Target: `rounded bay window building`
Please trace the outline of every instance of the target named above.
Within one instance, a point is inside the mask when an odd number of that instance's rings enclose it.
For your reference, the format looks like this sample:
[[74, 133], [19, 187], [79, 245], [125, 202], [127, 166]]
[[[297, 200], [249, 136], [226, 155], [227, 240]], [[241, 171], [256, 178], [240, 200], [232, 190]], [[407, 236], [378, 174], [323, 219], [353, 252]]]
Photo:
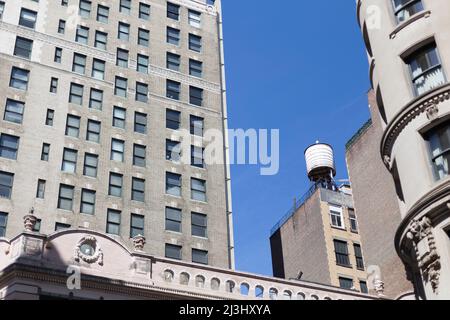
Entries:
[[449, 174], [450, 146], [450, 4], [446, 1], [419, 0], [357, 0], [358, 19], [366, 46], [369, 59], [371, 83], [375, 92], [380, 111], [384, 132], [380, 145], [381, 158], [392, 175], [401, 211], [402, 221], [398, 227], [395, 242], [396, 249], [405, 265], [409, 279], [413, 282], [417, 297], [423, 299], [450, 299], [450, 179]]

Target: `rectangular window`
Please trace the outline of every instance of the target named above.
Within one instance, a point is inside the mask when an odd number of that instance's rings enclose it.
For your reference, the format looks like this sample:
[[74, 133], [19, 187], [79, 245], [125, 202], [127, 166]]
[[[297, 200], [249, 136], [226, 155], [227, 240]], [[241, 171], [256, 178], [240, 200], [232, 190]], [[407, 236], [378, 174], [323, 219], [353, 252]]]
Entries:
[[122, 22], [119, 22], [118, 31], [118, 39], [125, 41], [129, 41], [129, 31], [130, 25]]
[[131, 199], [135, 201], [144, 202], [145, 200], [145, 181], [146, 180], [133, 177], [132, 180], [132, 190]]
[[96, 191], [92, 190], [84, 189], [82, 189], [81, 199], [80, 212], [86, 214], [94, 215], [95, 213], [95, 209]]
[[0, 157], [15, 160], [17, 159], [17, 155], [18, 151], [20, 138], [19, 137], [6, 134], [1, 134], [0, 137]]
[[139, 18], [145, 20], [149, 20], [150, 18], [150, 5], [143, 3], [139, 3]]
[[167, 69], [173, 70], [176, 71], [180, 71], [180, 55], [167, 52], [167, 55], [166, 60], [167, 58], [166, 65]]
[[79, 84], [71, 83], [70, 90], [69, 98], [69, 102], [72, 103], [80, 105], [82, 105], [83, 101], [83, 96], [84, 86]]
[[198, 136], [203, 137], [204, 127], [204, 120], [203, 118], [191, 115], [190, 118], [190, 134]]
[[124, 161], [124, 148], [125, 142], [121, 140], [116, 139], [112, 139], [111, 146], [111, 155], [110, 160], [122, 162]]
[[134, 144], [133, 149], [133, 165], [141, 167], [146, 167], [146, 146], [142, 145]]
[[181, 143], [176, 141], [168, 140], [167, 138], [166, 143], [166, 160], [177, 162], [179, 162], [181, 158]]
[[35, 224], [33, 228], [33, 232], [40, 232], [42, 220], [41, 219], [37, 219]]
[[192, 262], [195, 263], [208, 265], [208, 252], [203, 250], [196, 249], [192, 249]]
[[5, 198], [10, 199], [11, 197], [13, 185], [14, 178], [14, 174], [6, 172], [0, 171], [0, 198]]
[[33, 40], [28, 39], [20, 37], [17, 36], [16, 39], [14, 51], [14, 55], [17, 56], [28, 59], [32, 58], [31, 57], [32, 50], [33, 44]]
[[75, 173], [76, 171], [77, 157], [77, 150], [70, 149], [66, 148], [64, 148], [62, 165], [61, 170], [64, 172], [71, 173]]
[[180, 129], [181, 119], [180, 121], [181, 115], [182, 114], [178, 111], [169, 109], [166, 109], [166, 128], [174, 130], [176, 130]]
[[200, 168], [204, 168], [204, 148], [195, 146], [191, 146], [191, 165]]
[[91, 7], [91, 1], [84, 0], [80, 0], [79, 5], [79, 14], [81, 17], [88, 18], [90, 17]]
[[44, 161], [49, 161], [50, 144], [46, 143], [43, 143], [42, 149], [41, 152], [41, 160]]
[[92, 120], [88, 120], [86, 138], [86, 140], [97, 143], [99, 143], [100, 139], [101, 123], [98, 121]]
[[29, 74], [29, 70], [22, 69], [17, 67], [12, 67], [10, 81], [9, 86], [20, 90], [24, 90], [26, 91], [28, 87]]
[[89, 28], [87, 27], [82, 26], [78, 25], [77, 27], [75, 41], [79, 43], [87, 45], [88, 44], [89, 32]]
[[352, 232], [357, 233], [358, 231], [358, 225], [356, 215], [354, 210], [349, 208], [348, 210], [349, 214], [349, 217], [351, 229]]
[[102, 110], [103, 98], [103, 92], [104, 91], [92, 88], [91, 89], [90, 91], [89, 108], [98, 110]]
[[144, 236], [144, 225], [145, 217], [140, 215], [134, 214], [131, 215], [130, 232], [130, 238], [133, 238], [139, 235]]
[[95, 33], [95, 37], [94, 46], [99, 49], [103, 50], [107, 50], [107, 33], [103, 32], [97, 30]]
[[338, 228], [345, 228], [344, 225], [342, 208], [341, 207], [331, 206], [330, 204], [329, 208], [330, 212], [331, 225]]
[[113, 127], [122, 128], [120, 129], [125, 129], [126, 117], [126, 109], [120, 107], [116, 107], [116, 105], [113, 109], [113, 124], [112, 122]]
[[58, 231], [67, 229], [71, 228], [71, 225], [63, 223], [57, 223], [59, 222], [55, 223], [55, 231]]
[[93, 59], [93, 63], [92, 72], [91, 76], [96, 79], [100, 80], [104, 80], [105, 78], [105, 61], [104, 61], [97, 59]]
[[192, 236], [202, 237], [203, 238], [207, 238], [207, 216], [203, 214], [191, 212], [191, 232]]
[[107, 220], [106, 233], [115, 235], [119, 235], [120, 233], [121, 216], [121, 212], [116, 210], [108, 209], [107, 216]]
[[115, 95], [126, 98], [127, 96], [127, 79], [125, 78], [120, 77], [116, 76], [115, 81]]
[[201, 26], [201, 13], [193, 10], [189, 10], [188, 13], [188, 19], [189, 25], [194, 26], [192, 27], [200, 28]]
[[340, 288], [349, 290], [353, 289], [354, 285], [353, 284], [353, 279], [349, 278], [341, 277], [339, 277], [339, 282]]
[[98, 155], [87, 153], [85, 153], [84, 164], [83, 171], [83, 175], [90, 177], [96, 178], [97, 177], [98, 159]]
[[47, 109], [45, 124], [45, 125], [49, 126], [53, 126], [54, 118], [54, 110], [50, 109]]
[[193, 76], [201, 78], [202, 76], [202, 68], [203, 62], [191, 59], [189, 61], [189, 73], [192, 77]]
[[207, 201], [206, 192], [206, 181], [199, 179], [191, 178], [191, 199], [193, 200], [205, 202]]
[[120, 4], [119, 11], [126, 14], [130, 14], [131, 10], [131, 0], [120, 0]]
[[129, 51], [127, 50], [122, 49], [118, 48], [117, 50], [116, 61], [116, 65], [124, 68], [128, 68], [129, 55]]
[[62, 34], [66, 33], [65, 32], [66, 21], [61, 19], [60, 18], [58, 25], [58, 33]]
[[140, 72], [147, 74], [148, 73], [149, 57], [145, 55], [139, 54], [137, 56], [137, 71]]
[[20, 25], [29, 28], [34, 29], [36, 24], [37, 16], [37, 12], [22, 8], [20, 13], [19, 24]]
[[122, 195], [123, 176], [122, 174], [110, 173], [109, 186], [109, 194], [110, 196], [121, 197]]
[[4, 12], [5, 5], [4, 1], [0, 1], [0, 21], [2, 20]]
[[51, 78], [50, 87], [50, 93], [57, 93], [58, 83], [58, 79], [53, 77]]
[[201, 52], [202, 48], [202, 38], [199, 36], [193, 34], [189, 34], [189, 49], [196, 52]]
[[79, 137], [80, 123], [80, 116], [68, 115], [67, 118], [65, 134], [72, 137], [77, 138]]
[[365, 269], [364, 265], [364, 261], [360, 244], [353, 244], [354, 248], [356, 260], [356, 265], [359, 270], [363, 270]]
[[144, 102], [144, 103], [148, 101], [148, 85], [144, 83], [136, 82], [136, 93], [135, 100], [137, 101]]
[[351, 266], [349, 258], [348, 247], [347, 242], [338, 240], [333, 240], [334, 242], [335, 254], [336, 260], [336, 264], [340, 266], [350, 267]]
[[167, 17], [174, 20], [179, 20], [180, 10], [180, 6], [169, 2], [167, 2]]
[[178, 46], [180, 41], [180, 30], [174, 28], [168, 27], [167, 28], [167, 32], [166, 39], [167, 43], [172, 44]]
[[25, 106], [23, 102], [15, 101], [16, 100], [7, 99], [6, 103], [4, 116], [4, 120], [7, 121], [15, 123], [20, 124], [22, 123], [23, 119], [24, 108]]
[[173, 99], [178, 100], [180, 99], [181, 83], [170, 80], [167, 80], [166, 85], [166, 97]]
[[55, 48], [54, 57], [54, 62], [59, 63], [61, 63], [62, 59], [62, 48], [57, 48], [59, 47]]
[[73, 186], [62, 184], [60, 184], [58, 200], [58, 208], [63, 210], [72, 211], [73, 209], [74, 188]]
[[149, 46], [149, 42], [150, 32], [147, 30], [140, 28], [138, 30], [138, 45], [141, 45], [147, 47]]
[[182, 258], [182, 247], [180, 246], [170, 244], [166, 244], [165, 247], [165, 257], [170, 259], [181, 260]]
[[367, 283], [366, 281], [361, 280], [360, 283], [360, 287], [361, 293], [367, 294], [369, 293]]
[[136, 112], [135, 111], [134, 127], [134, 131], [137, 133], [146, 134], [147, 132], [147, 114]]
[[166, 193], [175, 196], [181, 197], [181, 185], [182, 187], [181, 180], [181, 175], [177, 174], [174, 173], [166, 172]]
[[166, 207], [165, 212], [165, 229], [168, 231], [176, 232], [181, 233], [182, 231], [182, 211], [179, 209], [170, 207]]
[[8, 214], [4, 212], [0, 212], [0, 237], [5, 237], [6, 233], [7, 222], [8, 218]]
[[423, 5], [421, 0], [393, 0], [394, 10], [394, 12], [398, 22], [399, 23], [403, 22], [407, 20], [412, 16], [419, 12], [423, 11], [424, 9]]
[[104, 23], [108, 23], [109, 12], [109, 8], [105, 6], [101, 5], [98, 5], [97, 10], [97, 21], [100, 22]]
[[[427, 141], [429, 146], [429, 156], [431, 160], [436, 181], [437, 180], [441, 180], [449, 175], [449, 166], [448, 166], [450, 158], [450, 126], [448, 122], [444, 122], [444, 123], [440, 125], [433, 128], [426, 133], [424, 137]], [[398, 185], [397, 189], [401, 189], [400, 181], [398, 179], [398, 173], [397, 166], [395, 166], [396, 177], [398, 181]]]
[[190, 86], [190, 101], [189, 99], [190, 104], [192, 104], [198, 106], [202, 106], [203, 102], [203, 89], [198, 88], [196, 87]]

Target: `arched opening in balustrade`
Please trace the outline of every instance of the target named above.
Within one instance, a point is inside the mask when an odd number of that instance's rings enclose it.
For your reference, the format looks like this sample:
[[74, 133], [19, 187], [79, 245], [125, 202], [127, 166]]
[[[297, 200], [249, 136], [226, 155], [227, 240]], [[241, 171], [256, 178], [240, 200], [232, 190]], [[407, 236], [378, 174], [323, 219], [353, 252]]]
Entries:
[[212, 278], [211, 281], [211, 288], [212, 290], [216, 290], [216, 291], [220, 289], [220, 280], [217, 278]]
[[259, 299], [262, 299], [264, 295], [264, 288], [261, 286], [259, 285], [255, 287], [255, 297]]
[[164, 280], [167, 282], [172, 282], [174, 278], [174, 272], [172, 270], [168, 269], [167, 268], [164, 272]]
[[270, 288], [269, 293], [269, 298], [272, 300], [276, 300], [278, 296], [278, 290], [275, 288]]
[[306, 300], [306, 295], [302, 292], [298, 292], [297, 295], [297, 300]]
[[329, 297], [325, 297], [324, 300], [333, 300]]
[[234, 293], [235, 291], [236, 284], [233, 281], [229, 280], [225, 282], [227, 283], [225, 285], [226, 289], [226, 292], [230, 293]]
[[204, 276], [200, 275], [197, 275], [195, 279], [195, 283], [196, 287], [200, 288], [204, 288], [205, 286], [205, 280], [206, 280]]
[[190, 280], [190, 275], [188, 273], [184, 272], [180, 274], [180, 284], [183, 285], [188, 285]]
[[292, 292], [288, 290], [285, 290], [283, 293], [283, 300], [291, 300], [292, 298]]
[[250, 286], [246, 283], [242, 283], [240, 286], [240, 291], [241, 295], [248, 296], [250, 288]]
[[310, 300], [319, 300], [319, 297], [316, 295], [311, 295]]

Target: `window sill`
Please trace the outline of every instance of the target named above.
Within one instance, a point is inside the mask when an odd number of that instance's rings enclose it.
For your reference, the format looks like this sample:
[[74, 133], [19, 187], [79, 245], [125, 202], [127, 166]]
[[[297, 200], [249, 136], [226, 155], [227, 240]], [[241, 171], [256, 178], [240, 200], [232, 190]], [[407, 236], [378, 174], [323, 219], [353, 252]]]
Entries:
[[344, 227], [341, 227], [330, 225], [332, 229], [334, 229], [342, 231], [346, 231], [348, 230]]
[[407, 20], [401, 23], [393, 30], [389, 36], [390, 39], [394, 39], [399, 32], [411, 24], [418, 20], [422, 18], [427, 18], [431, 15], [431, 11], [430, 10], [426, 10], [418, 13], [414, 15]]
[[350, 263], [350, 265], [346, 265], [340, 264], [336, 262], [336, 265], [339, 267], [341, 267], [349, 269], [353, 269], [353, 267]]

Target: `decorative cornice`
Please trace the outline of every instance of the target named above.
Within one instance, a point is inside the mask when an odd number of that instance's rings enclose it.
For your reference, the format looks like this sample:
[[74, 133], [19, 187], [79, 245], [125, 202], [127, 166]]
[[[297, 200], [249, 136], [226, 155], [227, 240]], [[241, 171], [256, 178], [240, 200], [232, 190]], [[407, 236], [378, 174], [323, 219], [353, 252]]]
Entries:
[[431, 14], [431, 11], [429, 10], [425, 10], [427, 11], [422, 11], [414, 15], [408, 19], [404, 22], [398, 25], [389, 36], [390, 39], [394, 39], [399, 32], [411, 24], [420, 19], [424, 17], [424, 18], [428, 18]]

